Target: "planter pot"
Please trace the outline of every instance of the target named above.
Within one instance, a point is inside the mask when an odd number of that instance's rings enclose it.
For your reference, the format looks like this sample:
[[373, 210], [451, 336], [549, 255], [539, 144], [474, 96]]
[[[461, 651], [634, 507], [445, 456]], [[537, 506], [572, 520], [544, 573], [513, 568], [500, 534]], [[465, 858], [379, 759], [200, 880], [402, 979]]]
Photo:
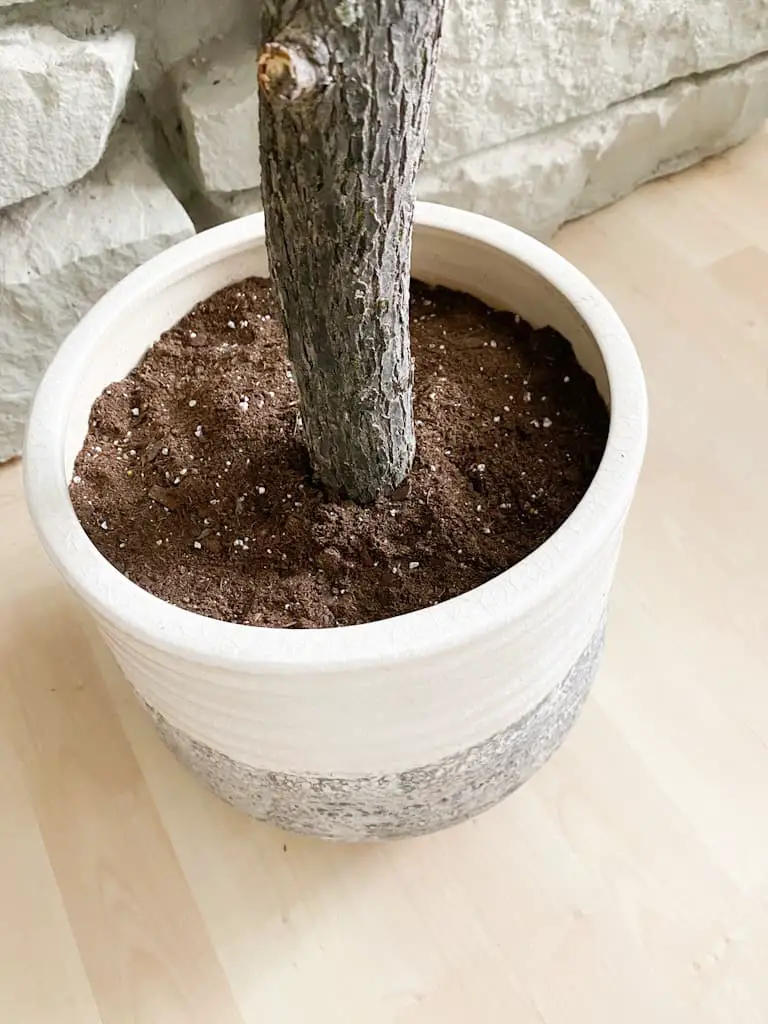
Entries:
[[219, 796], [256, 817], [286, 828], [334, 839], [355, 840], [416, 835], [446, 827], [492, 806], [531, 776], [559, 746], [580, 710], [595, 672], [605, 629], [606, 607], [624, 524], [640, 470], [646, 435], [646, 397], [642, 372], [629, 336], [609, 303], [577, 270], [548, 248], [509, 227], [475, 215], [433, 205], [418, 205], [413, 257], [414, 276], [474, 294], [495, 307], [513, 309], [536, 326], [551, 325], [567, 337], [610, 405], [610, 432], [604, 457], [586, 496], [558, 531], [520, 564], [461, 597], [400, 617], [364, 625], [323, 630], [287, 631], [223, 623], [168, 604], [130, 583], [97, 552], [75, 518], [67, 487], [93, 402], [106, 385], [125, 376], [150, 344], [200, 300], [245, 276], [267, 274], [263, 217], [247, 217], [181, 243], [137, 270], [104, 297], [65, 341], [40, 386], [28, 425], [24, 483], [33, 520], [51, 560], [94, 617], [101, 633], [170, 749]]

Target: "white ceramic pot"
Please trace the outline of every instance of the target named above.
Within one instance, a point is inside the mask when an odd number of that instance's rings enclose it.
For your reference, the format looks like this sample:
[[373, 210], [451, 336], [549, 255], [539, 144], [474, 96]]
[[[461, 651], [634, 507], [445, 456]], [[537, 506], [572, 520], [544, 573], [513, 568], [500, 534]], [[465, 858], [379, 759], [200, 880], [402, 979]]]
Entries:
[[515, 310], [536, 326], [550, 325], [566, 336], [610, 405], [610, 432], [602, 463], [584, 499], [558, 531], [525, 560], [477, 589], [437, 606], [373, 624], [322, 630], [287, 631], [224, 623], [177, 608], [143, 591], [113, 568], [91, 544], [75, 516], [67, 491], [74, 460], [84, 439], [91, 405], [106, 385], [126, 375], [156, 338], [206, 296], [249, 275], [267, 275], [263, 217], [253, 216], [216, 228], [175, 246], [137, 270], [104, 297], [64, 342], [38, 390], [28, 429], [24, 466], [27, 499], [40, 538], [54, 564], [85, 605], [167, 745], [218, 795], [256, 817], [290, 829], [345, 841], [414, 835], [448, 826], [494, 805], [533, 774], [559, 746], [585, 699], [601, 651], [607, 603], [626, 517], [636, 486], [645, 446], [647, 409], [643, 374], [630, 338], [610, 304], [586, 278], [555, 252], [510, 227], [479, 216], [435, 205], [418, 205], [413, 255], [414, 276], [474, 294], [493, 306]]

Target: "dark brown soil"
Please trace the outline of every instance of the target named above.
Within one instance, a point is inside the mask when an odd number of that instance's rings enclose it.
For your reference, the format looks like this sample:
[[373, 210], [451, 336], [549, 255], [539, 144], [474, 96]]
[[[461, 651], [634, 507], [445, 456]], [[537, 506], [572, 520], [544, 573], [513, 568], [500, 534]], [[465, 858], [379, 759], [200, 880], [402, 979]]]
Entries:
[[275, 302], [268, 282], [250, 279], [221, 292], [199, 306], [160, 339], [126, 379], [107, 388], [93, 408], [88, 436], [77, 461], [70, 491], [75, 510], [92, 542], [119, 571], [154, 595], [204, 615], [240, 623], [285, 627], [325, 627], [377, 620], [440, 602], [484, 583], [528, 555], [561, 525], [583, 496], [598, 466], [607, 437], [608, 413], [591, 377], [579, 368], [569, 344], [551, 329], [534, 330], [513, 314], [495, 312], [467, 296], [414, 283], [411, 312], [415, 378], [418, 453], [406, 492], [367, 508], [330, 500], [316, 487], [297, 430], [297, 400]]

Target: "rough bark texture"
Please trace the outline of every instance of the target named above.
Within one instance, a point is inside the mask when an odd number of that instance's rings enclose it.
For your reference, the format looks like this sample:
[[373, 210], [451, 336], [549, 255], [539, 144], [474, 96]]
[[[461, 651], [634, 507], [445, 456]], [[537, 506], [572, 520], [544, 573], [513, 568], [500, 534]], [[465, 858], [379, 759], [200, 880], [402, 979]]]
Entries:
[[364, 504], [396, 489], [408, 475], [415, 447], [412, 407], [412, 366], [408, 328], [409, 278], [415, 179], [422, 155], [444, 4], [442, 0], [267, 0], [264, 6], [262, 39], [267, 40], [260, 58], [262, 183], [271, 271], [277, 287], [300, 395], [303, 427], [314, 470], [327, 488]]

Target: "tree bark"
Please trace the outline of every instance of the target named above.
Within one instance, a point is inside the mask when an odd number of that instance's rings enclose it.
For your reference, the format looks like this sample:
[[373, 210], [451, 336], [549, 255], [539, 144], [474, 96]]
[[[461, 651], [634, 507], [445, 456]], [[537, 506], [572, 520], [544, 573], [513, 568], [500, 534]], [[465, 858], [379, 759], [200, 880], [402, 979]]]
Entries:
[[415, 448], [412, 402], [413, 377], [408, 320], [411, 247], [416, 175], [421, 161], [445, 0], [264, 0], [262, 34], [265, 43], [259, 60], [262, 187], [270, 268], [280, 301], [299, 393], [303, 430], [315, 473], [329, 490], [365, 504], [398, 488], [410, 470]]

